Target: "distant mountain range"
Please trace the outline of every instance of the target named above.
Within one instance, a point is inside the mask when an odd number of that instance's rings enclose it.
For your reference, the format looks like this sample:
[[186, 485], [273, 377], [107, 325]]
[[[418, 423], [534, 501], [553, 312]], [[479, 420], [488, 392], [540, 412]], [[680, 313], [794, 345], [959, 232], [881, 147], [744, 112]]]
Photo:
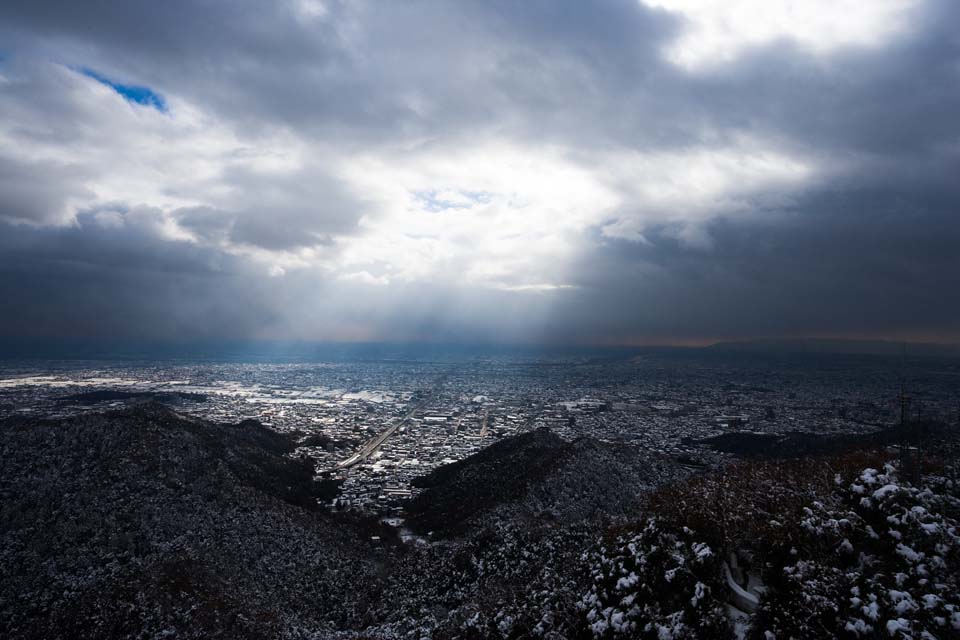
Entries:
[[773, 339], [769, 340], [752, 340], [721, 342], [708, 346], [706, 350], [716, 352], [776, 353], [838, 354], [919, 357], [960, 357], [960, 344], [903, 342], [875, 340], [811, 339]]
[[316, 362], [413, 361], [459, 362], [486, 356], [505, 356], [535, 360], [596, 361], [633, 355], [639, 352], [677, 353], [836, 354], [920, 357], [960, 357], [960, 344], [909, 342], [882, 340], [811, 339], [750, 339], [718, 342], [704, 347], [653, 345], [514, 344], [400, 343], [330, 343], [288, 340], [145, 341], [99, 338], [0, 337], [0, 359], [107, 360], [222, 362]]

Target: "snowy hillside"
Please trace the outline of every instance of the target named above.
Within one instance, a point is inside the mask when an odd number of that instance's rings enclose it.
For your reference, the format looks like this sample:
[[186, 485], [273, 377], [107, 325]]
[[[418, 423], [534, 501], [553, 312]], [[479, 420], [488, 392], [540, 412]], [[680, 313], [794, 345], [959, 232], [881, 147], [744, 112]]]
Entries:
[[904, 481], [887, 451], [869, 450], [792, 461], [740, 462], [696, 476], [669, 460], [588, 439], [566, 442], [545, 429], [508, 439], [418, 481], [426, 489], [409, 508], [413, 525], [435, 531], [426, 541], [405, 543], [375, 518], [320, 510], [311, 466], [294, 456], [295, 443], [253, 421], [224, 426], [185, 417], [150, 403], [132, 409], [59, 420], [17, 419], [0, 423], [0, 559], [5, 573], [0, 590], [0, 629], [4, 638], [153, 637], [418, 638], [757, 638], [960, 638], [960, 490], [954, 433], [930, 445], [919, 485]]

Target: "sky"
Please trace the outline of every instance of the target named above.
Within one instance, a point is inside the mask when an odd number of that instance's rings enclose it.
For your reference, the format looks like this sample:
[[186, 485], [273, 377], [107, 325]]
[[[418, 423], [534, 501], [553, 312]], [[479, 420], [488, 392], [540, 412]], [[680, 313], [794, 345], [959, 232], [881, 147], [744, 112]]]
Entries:
[[696, 344], [750, 338], [831, 337], [960, 342], [960, 7], [954, 0], [819, 0], [381, 1], [96, 2], [5, 0], [0, 8], [0, 337], [61, 337], [575, 344]]

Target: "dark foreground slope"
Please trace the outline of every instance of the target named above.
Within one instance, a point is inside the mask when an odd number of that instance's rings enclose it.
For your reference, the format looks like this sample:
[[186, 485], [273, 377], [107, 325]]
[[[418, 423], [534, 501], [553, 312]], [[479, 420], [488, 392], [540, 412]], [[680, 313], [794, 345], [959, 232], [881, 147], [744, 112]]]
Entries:
[[638, 457], [636, 452], [584, 439], [571, 444], [544, 430], [505, 440], [462, 463], [439, 469], [430, 476], [419, 516], [441, 534], [459, 532], [459, 538], [420, 549], [377, 548], [354, 523], [317, 511], [311, 464], [289, 458], [295, 443], [253, 421], [223, 426], [180, 416], [155, 403], [117, 411], [58, 420], [10, 419], [0, 424], [0, 560], [5, 576], [0, 586], [0, 636], [7, 638], [229, 637], [351, 638], [459, 635], [460, 619], [478, 607], [495, 607], [498, 598], [525, 603], [531, 589], [557, 584], [566, 611], [579, 590], [577, 558], [611, 520], [637, 514], [640, 497], [677, 467]]
[[929, 443], [952, 438], [956, 431], [956, 426], [934, 421], [914, 421], [907, 425], [898, 425], [863, 434], [834, 434], [826, 435], [803, 432], [791, 432], [783, 434], [771, 434], [747, 432], [730, 432], [695, 442], [718, 450], [745, 458], [764, 459], [779, 459], [802, 458], [813, 456], [837, 455], [856, 450], [872, 449], [903, 444], [920, 446], [926, 448]]
[[631, 447], [603, 443], [585, 437], [569, 443], [544, 428], [504, 440], [464, 460], [436, 470], [418, 482], [426, 489], [407, 506], [412, 527], [432, 531], [434, 543], [405, 555], [388, 578], [383, 600], [392, 605], [376, 608], [376, 623], [368, 637], [499, 638], [569, 638], [592, 637], [577, 604], [592, 582], [583, 554], [613, 525], [622, 526], [642, 516], [643, 499], [653, 488], [685, 476], [690, 472], [670, 460], [644, 454]]
[[643, 496], [652, 487], [685, 475], [683, 468], [667, 460], [641, 454], [629, 446], [606, 444], [585, 437], [569, 443], [549, 430], [543, 428], [502, 440], [461, 461], [441, 467], [413, 482], [425, 490], [407, 505], [410, 527], [423, 532], [432, 531], [435, 536], [455, 535], [482, 528], [492, 520], [521, 520], [533, 525], [576, 522], [594, 517], [616, 518], [636, 514]]
[[[411, 514], [416, 514], [425, 525], [435, 526], [462, 522], [478, 512], [505, 500], [519, 499], [531, 485], [537, 483], [566, 460], [571, 452], [571, 446], [546, 428], [502, 440], [463, 460], [437, 468], [432, 472], [413, 481], [414, 486], [427, 489], [425, 493], [410, 502], [407, 509]], [[448, 520], [444, 523], [434, 522], [434, 514], [443, 516]]]
[[377, 568], [369, 551], [359, 548], [354, 533], [313, 511], [312, 465], [283, 457], [293, 446], [284, 437], [252, 421], [234, 425], [219, 425], [183, 418], [156, 404], [111, 413], [80, 416], [65, 420], [8, 420], [0, 426], [0, 563], [4, 573], [0, 586], [0, 630], [4, 638], [145, 637], [245, 637], [298, 636], [297, 628], [320, 630], [346, 626], [365, 605], [360, 585], [370, 582]]
[[[930, 457], [919, 486], [903, 481], [886, 451], [861, 451], [804, 460], [738, 463], [648, 492], [642, 514], [611, 524], [589, 519], [539, 527], [502, 505], [479, 512], [466, 535], [429, 546], [410, 555], [389, 578], [384, 598], [393, 606], [380, 608], [367, 637], [606, 639], [795, 638], [960, 638], [960, 471], [956, 438], [929, 444], [943, 458]], [[548, 485], [562, 462], [526, 492]], [[478, 478], [461, 464], [460, 477]]]
[[931, 444], [921, 487], [903, 481], [884, 450], [802, 460], [742, 463], [677, 481], [680, 471], [672, 462], [588, 439], [566, 442], [543, 430], [513, 438], [425, 478], [426, 491], [411, 505], [414, 522], [439, 526], [429, 545], [375, 547], [354, 522], [316, 511], [311, 466], [290, 458], [292, 442], [254, 422], [220, 425], [184, 418], [154, 404], [114, 412], [53, 421], [16, 419], [0, 423], [0, 638], [307, 638], [319, 640], [471, 639], [728, 638], [820, 638], [960, 638], [960, 472], [956, 432]]

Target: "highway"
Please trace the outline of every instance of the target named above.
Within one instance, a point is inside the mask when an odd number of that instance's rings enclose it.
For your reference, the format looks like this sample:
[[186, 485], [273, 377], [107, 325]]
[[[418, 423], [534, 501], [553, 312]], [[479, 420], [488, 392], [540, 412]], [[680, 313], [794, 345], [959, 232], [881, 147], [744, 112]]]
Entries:
[[410, 421], [414, 414], [426, 406], [434, 397], [447, 376], [443, 375], [436, 382], [430, 393], [413, 407], [400, 419], [389, 426], [382, 432], [372, 439], [351, 457], [337, 464], [336, 469], [347, 469], [366, 460], [392, 435], [401, 427]]

